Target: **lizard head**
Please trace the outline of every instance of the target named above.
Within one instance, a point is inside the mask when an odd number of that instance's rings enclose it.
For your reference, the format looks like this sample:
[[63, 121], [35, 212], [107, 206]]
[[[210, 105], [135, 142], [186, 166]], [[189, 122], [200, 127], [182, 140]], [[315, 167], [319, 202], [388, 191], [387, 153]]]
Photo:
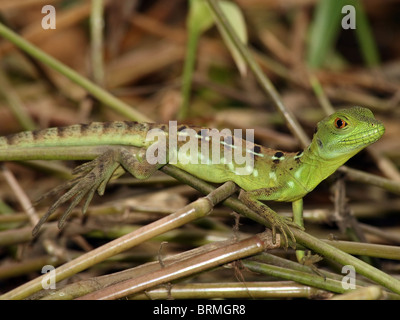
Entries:
[[377, 141], [384, 133], [385, 129], [382, 123], [374, 117], [373, 113], [369, 109], [360, 107], [353, 107], [348, 109], [340, 110], [327, 117], [318, 123], [316, 132], [313, 138], [314, 148], [317, 148], [317, 152], [320, 157], [327, 160], [332, 160], [336, 159], [341, 162], [345, 162], [354, 155], [369, 145]]

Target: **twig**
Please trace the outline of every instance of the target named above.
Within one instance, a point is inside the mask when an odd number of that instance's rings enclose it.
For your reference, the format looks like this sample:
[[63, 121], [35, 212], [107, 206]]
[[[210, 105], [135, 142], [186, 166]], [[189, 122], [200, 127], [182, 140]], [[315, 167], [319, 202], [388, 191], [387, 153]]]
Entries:
[[39, 220], [39, 219], [34, 209], [30, 200], [21, 187], [10, 170], [5, 166], [1, 164], [0, 168], [3, 175], [11, 188], [15, 194], [19, 202], [27, 216], [28, 216], [30, 221], [32, 225], [36, 225]]
[[277, 248], [277, 244], [273, 244], [271, 232], [261, 234], [236, 242], [228, 246], [209, 252], [204, 253], [186, 260], [182, 261], [178, 264], [171, 265], [154, 272], [110, 286], [106, 288], [84, 296], [77, 299], [80, 300], [105, 300], [116, 299], [145, 290], [148, 288], [180, 278], [223, 264], [251, 255], [255, 254], [267, 249]]

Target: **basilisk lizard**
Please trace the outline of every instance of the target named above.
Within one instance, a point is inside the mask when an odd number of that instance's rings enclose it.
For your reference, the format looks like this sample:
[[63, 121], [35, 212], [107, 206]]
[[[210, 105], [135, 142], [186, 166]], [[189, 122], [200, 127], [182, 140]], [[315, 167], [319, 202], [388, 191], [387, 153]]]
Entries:
[[[304, 151], [293, 153], [270, 149], [257, 144], [251, 144], [233, 136], [224, 137], [224, 141], [218, 141], [221, 151], [231, 150], [241, 145], [245, 154], [252, 156], [254, 161], [247, 174], [237, 174], [238, 169], [247, 169], [241, 164], [223, 159], [218, 163], [214, 163], [210, 160], [213, 152], [205, 153], [205, 149], [198, 148], [197, 157], [207, 160], [197, 164], [179, 158], [173, 165], [199, 178], [215, 183], [233, 181], [242, 189], [239, 198], [252, 209], [265, 217], [271, 224], [274, 236], [277, 228], [288, 244], [287, 233], [295, 241], [290, 226], [298, 225], [287, 218], [280, 216], [261, 201], [266, 200], [294, 202], [302, 198], [343, 164], [362, 149], [378, 140], [383, 134], [385, 130], [381, 122], [375, 119], [371, 111], [361, 107], [355, 107], [338, 111], [319, 122], [311, 143]], [[57, 191], [68, 190], [49, 209], [32, 231], [34, 235], [53, 212], [66, 202], [72, 201], [58, 222], [61, 229], [66, 219], [76, 205], [86, 197], [82, 210], [84, 214], [95, 192], [103, 194], [107, 183], [117, 169], [122, 168], [138, 179], [146, 179], [166, 163], [150, 163], [147, 159], [149, 148], [155, 144], [147, 138], [147, 134], [153, 129], [167, 137], [169, 129], [167, 125], [121, 121], [102, 123], [98, 122], [17, 133], [0, 138], [0, 161], [43, 160], [92, 160], [76, 168], [73, 173], [78, 176], [58, 188]], [[187, 129], [191, 129], [196, 133], [195, 137], [198, 141], [207, 140], [207, 132], [198, 127], [180, 125], [177, 129], [176, 136], [188, 136]], [[183, 139], [178, 139], [176, 146], [167, 145], [164, 150], [170, 155], [171, 148], [181, 149]], [[136, 152], [131, 151], [130, 147], [136, 147]]]

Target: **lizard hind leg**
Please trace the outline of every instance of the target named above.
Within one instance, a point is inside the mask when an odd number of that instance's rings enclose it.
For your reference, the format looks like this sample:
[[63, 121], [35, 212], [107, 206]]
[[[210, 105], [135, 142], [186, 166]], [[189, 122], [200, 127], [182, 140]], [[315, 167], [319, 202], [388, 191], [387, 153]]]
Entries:
[[76, 177], [51, 191], [42, 198], [65, 190], [69, 190], [57, 200], [41, 218], [32, 231], [33, 236], [37, 235], [41, 227], [54, 212], [63, 204], [72, 199], [70, 205], [62, 215], [57, 226], [61, 229], [64, 225], [66, 220], [76, 206], [86, 197], [84, 204], [81, 211], [85, 213], [96, 191], [102, 195], [108, 182], [117, 170], [121, 167], [133, 175], [137, 178], [141, 179], [145, 179], [158, 169], [161, 165], [150, 165], [145, 161], [141, 161], [140, 154], [143, 153], [141, 149], [136, 154], [122, 147], [120, 148], [111, 148], [95, 159], [76, 168], [73, 172]]

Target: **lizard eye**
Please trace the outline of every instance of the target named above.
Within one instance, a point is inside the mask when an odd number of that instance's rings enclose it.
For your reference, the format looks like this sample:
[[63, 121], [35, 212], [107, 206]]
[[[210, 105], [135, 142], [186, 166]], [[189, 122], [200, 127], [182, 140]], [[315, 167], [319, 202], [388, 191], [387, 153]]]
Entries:
[[348, 125], [347, 122], [339, 118], [336, 118], [334, 122], [335, 127], [339, 129], [341, 129], [347, 126]]

